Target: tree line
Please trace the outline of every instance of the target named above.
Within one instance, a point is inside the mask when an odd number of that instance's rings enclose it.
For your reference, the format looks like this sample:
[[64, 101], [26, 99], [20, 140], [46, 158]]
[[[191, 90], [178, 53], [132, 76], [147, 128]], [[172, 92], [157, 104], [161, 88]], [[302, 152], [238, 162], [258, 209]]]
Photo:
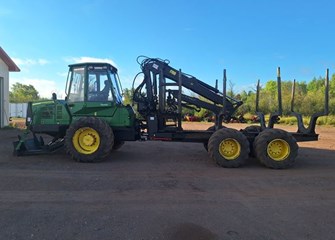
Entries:
[[23, 103], [31, 101], [35, 101], [40, 100], [40, 97], [38, 92], [33, 85], [28, 85], [20, 83], [16, 82], [18, 83], [13, 84], [11, 88], [11, 91], [9, 91], [9, 101], [12, 103]]
[[[301, 113], [306, 116], [310, 116], [314, 113], [319, 112], [324, 110], [325, 98], [325, 78], [320, 77], [318, 78], [313, 78], [310, 82], [300, 81], [296, 81], [295, 86], [294, 111]], [[278, 99], [277, 80], [270, 80], [260, 87], [259, 106], [259, 110], [265, 114], [269, 114], [278, 110]], [[227, 95], [238, 100], [242, 100], [244, 104], [238, 108], [236, 115], [238, 116], [248, 114], [254, 114], [256, 111], [256, 86], [248, 91], [243, 91], [237, 94], [234, 89], [235, 85], [229, 81]], [[281, 83], [283, 115], [290, 115], [291, 109], [291, 98], [293, 81], [282, 81]], [[333, 74], [329, 83], [329, 108], [330, 114], [335, 115], [335, 74]], [[211, 111], [204, 109], [199, 109], [199, 111], [188, 109], [183, 109], [183, 114], [195, 116], [201, 120], [207, 120], [211, 115]], [[130, 89], [125, 89], [124, 96], [125, 103], [129, 104], [131, 103], [132, 93]], [[196, 96], [204, 101], [208, 101], [200, 96]]]
[[[304, 81], [297, 81], [295, 85], [294, 111], [302, 113], [304, 115], [310, 116], [314, 113], [323, 111], [325, 102], [325, 78], [320, 77], [318, 78], [314, 78], [307, 83]], [[278, 100], [277, 81], [269, 80], [265, 84], [260, 90], [259, 105], [259, 110], [264, 113], [267, 114], [274, 112], [278, 109]], [[239, 113], [252, 113], [256, 111], [255, 107], [256, 97], [256, 90], [251, 91], [244, 91], [234, 96], [234, 97], [243, 101], [245, 103], [239, 108]], [[281, 81], [282, 101], [283, 115], [289, 115], [291, 111], [291, 98], [293, 81]], [[333, 74], [329, 82], [329, 108], [330, 114], [335, 114], [335, 74]]]
[[[317, 78], [313, 78], [310, 82], [300, 81], [302, 82], [297, 81], [295, 93], [294, 110], [308, 116], [312, 115], [314, 113], [322, 111], [324, 107], [324, 99], [325, 79], [321, 77]], [[274, 112], [278, 109], [278, 102], [277, 81], [273, 80], [269, 80], [260, 88], [259, 106], [259, 110], [264, 113], [267, 114]], [[256, 91], [256, 87], [247, 91], [243, 91], [239, 93], [235, 93], [234, 88], [235, 85], [230, 81], [229, 84], [227, 95], [236, 99], [244, 101], [244, 103], [238, 110], [237, 115], [243, 115], [248, 113], [255, 114]], [[19, 83], [13, 84], [9, 95], [10, 99], [10, 102], [15, 103], [41, 100], [45, 100], [40, 97], [38, 91], [31, 85], [27, 85]], [[289, 115], [290, 111], [291, 96], [293, 81], [281, 81], [283, 115]], [[329, 108], [330, 114], [335, 115], [335, 74], [333, 74], [329, 83]], [[206, 109], [200, 109], [200, 111], [189, 109], [184, 109], [183, 113], [196, 116], [203, 120], [212, 114]], [[124, 89], [124, 104], [131, 104], [132, 100], [132, 91], [129, 89]], [[199, 96], [203, 101], [203, 98]]]

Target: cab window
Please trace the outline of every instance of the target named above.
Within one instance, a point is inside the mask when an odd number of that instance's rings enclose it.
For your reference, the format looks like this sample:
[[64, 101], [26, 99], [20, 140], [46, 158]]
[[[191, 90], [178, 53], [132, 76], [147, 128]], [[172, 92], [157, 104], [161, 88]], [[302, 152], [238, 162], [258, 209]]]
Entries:
[[108, 78], [107, 69], [103, 67], [90, 67], [88, 71], [88, 101], [95, 102], [108, 101], [112, 101], [114, 100], [111, 89], [112, 89], [112, 85], [110, 79]]
[[72, 71], [72, 75], [70, 76], [72, 79], [71, 84], [69, 87], [68, 101], [71, 102], [84, 101], [84, 68], [74, 68]]

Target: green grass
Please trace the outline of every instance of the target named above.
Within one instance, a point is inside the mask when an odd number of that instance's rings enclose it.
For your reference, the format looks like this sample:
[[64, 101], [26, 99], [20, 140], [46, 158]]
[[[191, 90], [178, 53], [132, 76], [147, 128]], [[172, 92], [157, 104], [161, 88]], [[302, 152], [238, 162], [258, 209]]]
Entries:
[[25, 118], [19, 117], [11, 117], [11, 120], [14, 121], [25, 121]]
[[[335, 116], [333, 115], [329, 115], [331, 116], [325, 116], [319, 117], [317, 121], [317, 125], [322, 125], [335, 126]], [[290, 116], [282, 116], [284, 117], [280, 117], [280, 124], [292, 125], [296, 125], [297, 124], [297, 120], [296, 117]], [[303, 117], [303, 122], [306, 126], [308, 125], [310, 121], [310, 117], [309, 116], [307, 117]]]
[[11, 128], [15, 128], [24, 129], [26, 128], [25, 123], [26, 119], [24, 118], [16, 118], [12, 117], [10, 123], [9, 121], [9, 125], [6, 127]]
[[[317, 125], [330, 126], [335, 126], [335, 115], [330, 115], [326, 116], [323, 116], [318, 118], [317, 121]], [[297, 118], [293, 116], [281, 116], [280, 119], [279, 124], [292, 125], [297, 125]], [[303, 122], [306, 127], [309, 124], [310, 120], [310, 116], [304, 116], [303, 118]], [[248, 113], [244, 115], [245, 119], [248, 120], [248, 123], [251, 123], [250, 118], [255, 115]], [[268, 114], [266, 116], [265, 114], [265, 119], [268, 123], [270, 115]]]

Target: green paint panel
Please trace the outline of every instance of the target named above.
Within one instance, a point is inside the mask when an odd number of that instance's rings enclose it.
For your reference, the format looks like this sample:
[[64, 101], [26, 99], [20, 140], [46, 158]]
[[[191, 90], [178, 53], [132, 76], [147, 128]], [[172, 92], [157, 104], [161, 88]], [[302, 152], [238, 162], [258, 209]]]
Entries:
[[135, 120], [135, 114], [132, 108], [121, 105], [116, 105], [110, 102], [106, 103], [79, 103], [71, 105], [70, 110], [72, 112], [74, 121], [82, 117], [87, 116], [93, 116], [98, 117], [103, 119], [112, 127], [130, 127], [134, 126]]
[[65, 101], [54, 100], [39, 102], [32, 103], [32, 123], [33, 125], [44, 124], [48, 124], [69, 125], [70, 123], [70, 115], [68, 111], [66, 109]]

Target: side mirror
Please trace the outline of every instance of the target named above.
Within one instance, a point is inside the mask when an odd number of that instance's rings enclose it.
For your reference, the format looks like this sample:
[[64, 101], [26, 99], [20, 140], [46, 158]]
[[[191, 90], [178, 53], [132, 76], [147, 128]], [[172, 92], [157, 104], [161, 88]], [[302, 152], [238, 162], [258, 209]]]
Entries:
[[52, 93], [52, 100], [55, 100], [53, 101], [57, 100], [57, 94], [56, 93]]

